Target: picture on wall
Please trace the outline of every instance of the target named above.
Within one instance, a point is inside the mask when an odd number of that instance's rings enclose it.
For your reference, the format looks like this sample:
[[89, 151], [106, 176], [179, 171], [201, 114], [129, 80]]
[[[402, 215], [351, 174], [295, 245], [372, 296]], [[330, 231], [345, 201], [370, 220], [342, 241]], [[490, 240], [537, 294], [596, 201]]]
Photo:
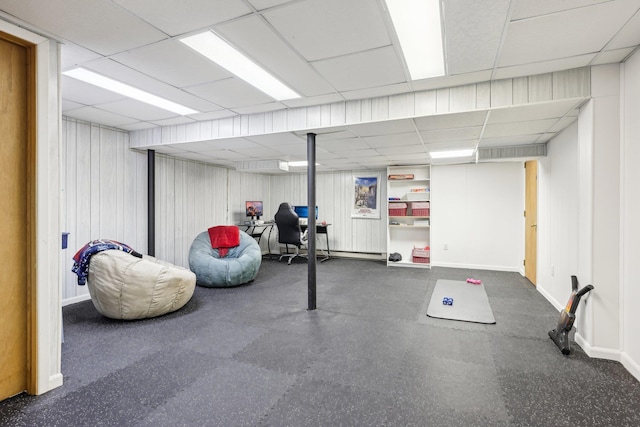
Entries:
[[366, 175], [354, 175], [354, 195], [351, 218], [369, 218], [380, 219], [380, 198], [378, 185], [380, 181], [380, 174], [370, 174]]

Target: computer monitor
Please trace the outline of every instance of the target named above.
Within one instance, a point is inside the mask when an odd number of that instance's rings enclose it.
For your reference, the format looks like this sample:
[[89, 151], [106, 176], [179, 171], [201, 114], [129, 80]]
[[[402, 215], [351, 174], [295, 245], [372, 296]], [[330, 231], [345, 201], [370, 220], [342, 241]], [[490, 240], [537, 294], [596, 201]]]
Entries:
[[263, 201], [246, 201], [245, 205], [246, 209], [246, 216], [253, 219], [259, 220], [263, 213]]
[[[308, 207], [306, 206], [294, 206], [294, 210], [300, 219], [301, 218], [308, 218]], [[316, 206], [315, 209], [315, 218], [318, 219], [318, 206]]]

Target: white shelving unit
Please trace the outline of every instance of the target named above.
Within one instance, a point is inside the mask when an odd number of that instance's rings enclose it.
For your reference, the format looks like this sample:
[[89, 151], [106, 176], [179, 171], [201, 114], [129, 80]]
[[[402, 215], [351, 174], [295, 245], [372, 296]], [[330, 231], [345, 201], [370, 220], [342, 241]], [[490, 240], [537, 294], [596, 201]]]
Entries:
[[[387, 238], [387, 266], [394, 266], [424, 268], [430, 268], [430, 262], [413, 262], [412, 249], [417, 248], [424, 249], [430, 246], [430, 215], [423, 215], [424, 210], [415, 211], [412, 206], [424, 206], [428, 201], [430, 206], [430, 165], [413, 165], [411, 166], [395, 166], [387, 168], [387, 193], [388, 197], [387, 208], [388, 215]], [[394, 215], [399, 212], [397, 208], [390, 212], [389, 207], [398, 207], [393, 203], [402, 203], [407, 205], [406, 215]], [[390, 253], [398, 253], [402, 256], [402, 260], [397, 262], [389, 261]], [[410, 175], [414, 178], [396, 179], [391, 179], [395, 176], [406, 177]]]

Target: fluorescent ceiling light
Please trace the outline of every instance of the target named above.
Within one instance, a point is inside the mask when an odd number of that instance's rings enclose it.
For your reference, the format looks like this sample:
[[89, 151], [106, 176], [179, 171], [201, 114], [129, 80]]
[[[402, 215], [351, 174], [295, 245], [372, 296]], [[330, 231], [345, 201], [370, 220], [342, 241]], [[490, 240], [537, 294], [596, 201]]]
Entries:
[[76, 68], [71, 70], [63, 72], [62, 74], [87, 83], [97, 86], [128, 97], [181, 115], [185, 115], [198, 113], [198, 111], [192, 109], [152, 94], [139, 89], [88, 70], [83, 68]]
[[[306, 161], [290, 161], [289, 163], [288, 161], [288, 166], [293, 167], [304, 167], [308, 166], [308, 162]], [[320, 165], [318, 164], [320, 163], [316, 163], [316, 166]]]
[[459, 157], [465, 157], [470, 156], [474, 153], [474, 149], [462, 149], [460, 150], [445, 151], [431, 152], [429, 153], [432, 159], [452, 158]]
[[282, 100], [300, 98], [299, 94], [292, 90], [249, 59], [225, 41], [210, 31], [180, 39], [180, 41], [204, 56], [268, 95], [277, 100]]
[[412, 79], [416, 80], [445, 75], [441, 23], [440, 0], [385, 0]]

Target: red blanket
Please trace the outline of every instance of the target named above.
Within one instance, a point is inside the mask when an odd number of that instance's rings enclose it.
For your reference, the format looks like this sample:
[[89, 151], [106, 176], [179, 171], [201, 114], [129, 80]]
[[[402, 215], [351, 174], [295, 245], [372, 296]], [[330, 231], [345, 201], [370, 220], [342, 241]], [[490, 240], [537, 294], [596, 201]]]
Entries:
[[238, 226], [215, 226], [208, 229], [210, 240], [213, 249], [218, 249], [220, 258], [226, 256], [229, 248], [239, 246], [240, 242], [240, 236]]

